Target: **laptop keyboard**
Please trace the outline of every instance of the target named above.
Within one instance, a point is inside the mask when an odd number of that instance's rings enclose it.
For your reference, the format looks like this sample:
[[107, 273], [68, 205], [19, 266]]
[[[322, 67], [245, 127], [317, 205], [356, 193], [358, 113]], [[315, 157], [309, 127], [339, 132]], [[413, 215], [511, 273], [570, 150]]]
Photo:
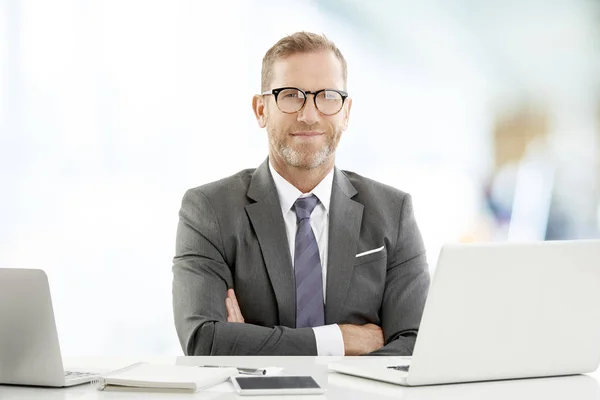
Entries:
[[396, 366], [389, 366], [386, 368], [399, 371], [408, 372], [409, 370], [409, 365], [398, 365]]
[[93, 376], [98, 374], [83, 372], [65, 371], [65, 379], [69, 380], [70, 379], [76, 379], [84, 377]]

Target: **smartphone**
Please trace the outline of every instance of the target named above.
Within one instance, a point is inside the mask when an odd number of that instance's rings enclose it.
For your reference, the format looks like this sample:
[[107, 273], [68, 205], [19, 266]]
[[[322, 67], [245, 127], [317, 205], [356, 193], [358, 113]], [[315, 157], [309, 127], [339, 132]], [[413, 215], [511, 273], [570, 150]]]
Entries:
[[240, 395], [274, 395], [297, 394], [324, 394], [325, 390], [310, 376], [235, 376], [231, 378], [235, 391]]

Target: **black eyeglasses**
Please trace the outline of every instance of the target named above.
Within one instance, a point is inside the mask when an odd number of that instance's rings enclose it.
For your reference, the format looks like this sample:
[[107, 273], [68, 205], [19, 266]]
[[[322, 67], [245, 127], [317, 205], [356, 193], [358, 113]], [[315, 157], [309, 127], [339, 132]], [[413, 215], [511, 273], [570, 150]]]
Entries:
[[323, 89], [313, 92], [291, 87], [282, 87], [263, 92], [262, 95], [273, 95], [279, 110], [285, 113], [290, 114], [298, 112], [305, 106], [308, 94], [313, 94], [314, 98], [314, 103], [317, 110], [323, 114], [329, 116], [337, 114], [341, 110], [348, 95], [348, 93], [344, 91], [333, 89]]

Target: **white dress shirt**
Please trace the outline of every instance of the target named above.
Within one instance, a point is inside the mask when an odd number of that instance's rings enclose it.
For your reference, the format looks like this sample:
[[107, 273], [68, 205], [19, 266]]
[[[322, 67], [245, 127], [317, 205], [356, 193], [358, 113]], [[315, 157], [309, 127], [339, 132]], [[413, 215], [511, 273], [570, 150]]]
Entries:
[[[281, 207], [286, 230], [292, 263], [294, 259], [295, 239], [297, 228], [297, 218], [293, 206], [298, 197], [307, 197], [313, 194], [320, 200], [310, 216], [310, 223], [318, 245], [322, 269], [323, 294], [325, 302], [326, 297], [327, 267], [329, 220], [329, 210], [333, 178], [333, 168], [328, 174], [310, 193], [304, 194], [281, 176], [277, 172], [269, 161], [269, 167], [275, 183]], [[344, 345], [341, 330], [337, 324], [313, 327], [316, 340], [317, 351], [319, 356], [344, 356]]]

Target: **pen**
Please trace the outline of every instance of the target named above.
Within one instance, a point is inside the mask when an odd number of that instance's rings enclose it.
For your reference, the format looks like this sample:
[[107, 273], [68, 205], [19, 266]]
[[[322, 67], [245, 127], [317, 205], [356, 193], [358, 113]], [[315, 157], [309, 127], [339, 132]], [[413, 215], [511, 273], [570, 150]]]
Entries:
[[258, 368], [248, 368], [236, 367], [217, 365], [202, 365], [198, 367], [213, 368], [237, 368], [239, 373], [241, 374], [248, 375], [266, 375], [266, 369]]

